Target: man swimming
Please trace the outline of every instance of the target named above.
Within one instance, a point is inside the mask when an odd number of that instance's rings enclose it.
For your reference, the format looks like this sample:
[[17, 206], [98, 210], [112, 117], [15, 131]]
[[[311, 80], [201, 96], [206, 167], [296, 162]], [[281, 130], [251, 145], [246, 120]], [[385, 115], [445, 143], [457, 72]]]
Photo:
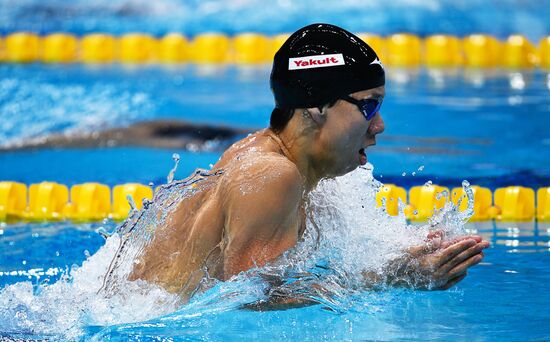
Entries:
[[[306, 229], [305, 199], [320, 180], [345, 174], [367, 163], [367, 148], [376, 143], [376, 135], [383, 132], [384, 124], [379, 110], [385, 95], [385, 71], [375, 52], [358, 37], [336, 26], [325, 24], [315, 24], [303, 28], [292, 34], [275, 55], [270, 81], [276, 104], [271, 116], [269, 128], [257, 132], [232, 145], [212, 168], [212, 172], [222, 171], [218, 177], [204, 180], [208, 186], [182, 201], [167, 220], [167, 224], [156, 228], [152, 240], [133, 268], [130, 280], [140, 279], [159, 284], [169, 291], [188, 299], [206, 274], [217, 279], [226, 280], [241, 272], [270, 263], [297, 244]], [[482, 250], [490, 245], [477, 236], [465, 236], [454, 241], [441, 243], [441, 233], [436, 232], [427, 237], [426, 244], [404, 251], [404, 257], [391, 263], [400, 280], [385, 279], [389, 285], [409, 284], [422, 289], [447, 289], [465, 278], [468, 268], [483, 260]], [[381, 281], [365, 272], [365, 283]]]

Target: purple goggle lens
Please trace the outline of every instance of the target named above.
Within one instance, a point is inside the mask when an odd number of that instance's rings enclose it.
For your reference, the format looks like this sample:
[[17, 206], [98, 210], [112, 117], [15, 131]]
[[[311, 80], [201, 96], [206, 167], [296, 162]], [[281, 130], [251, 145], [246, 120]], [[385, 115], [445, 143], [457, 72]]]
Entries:
[[350, 96], [345, 96], [341, 98], [341, 99], [357, 106], [364, 116], [367, 121], [370, 121], [376, 114], [379, 111], [382, 104], [382, 100], [373, 98], [358, 100]]

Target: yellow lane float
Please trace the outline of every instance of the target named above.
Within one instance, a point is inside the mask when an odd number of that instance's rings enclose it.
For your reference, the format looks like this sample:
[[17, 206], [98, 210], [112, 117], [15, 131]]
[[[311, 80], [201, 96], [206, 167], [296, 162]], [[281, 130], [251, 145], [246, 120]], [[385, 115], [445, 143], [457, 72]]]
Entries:
[[547, 187], [538, 189], [537, 194], [537, 219], [540, 221], [550, 221], [550, 187]]
[[447, 35], [432, 35], [425, 39], [425, 65], [428, 67], [454, 67], [462, 64], [462, 59], [461, 51], [462, 53], [461, 43], [459, 39], [455, 37]]
[[2, 38], [0, 38], [0, 62], [4, 61], [6, 57], [5, 56], [5, 44]]
[[83, 37], [80, 42], [81, 58], [82, 61], [88, 63], [104, 63], [113, 62], [115, 58], [115, 50], [116, 40], [114, 36], [107, 34], [96, 33], [98, 34], [90, 34]]
[[8, 220], [13, 217], [22, 217], [27, 203], [27, 186], [21, 183], [8, 181], [0, 181], [0, 221], [4, 221]]
[[407, 203], [406, 199], [407, 196], [406, 191], [404, 188], [391, 184], [386, 184], [380, 188], [376, 195], [376, 199], [377, 207], [381, 207], [385, 204], [386, 211], [389, 215], [394, 216], [398, 216], [398, 205], [400, 200], [403, 204]]
[[97, 183], [85, 183], [72, 186], [70, 191], [71, 203], [66, 206], [64, 212], [65, 216], [76, 221], [81, 221], [100, 220], [107, 217], [111, 211], [110, 190], [108, 186]]
[[477, 34], [467, 36], [463, 40], [463, 48], [465, 60], [465, 65], [469, 67], [487, 68], [488, 67], [497, 67], [501, 64], [502, 50], [502, 44], [495, 38], [489, 35]]
[[77, 38], [73, 35], [61, 33], [53, 33], [42, 38], [42, 61], [49, 63], [65, 63], [77, 61], [77, 48], [78, 42]]
[[180, 63], [184, 62], [188, 60], [189, 51], [189, 44], [186, 38], [182, 35], [178, 33], [172, 33], [166, 35], [160, 39], [159, 44], [159, 61], [167, 63]]
[[238, 64], [254, 64], [265, 63], [271, 60], [272, 56], [270, 56], [270, 42], [269, 38], [263, 35], [252, 33], [243, 33], [235, 36], [232, 41], [233, 61]]
[[388, 37], [386, 43], [386, 60], [389, 65], [400, 67], [415, 67], [420, 64], [421, 54], [421, 41], [419, 37], [415, 35], [403, 33], [398, 34], [394, 34]]
[[503, 65], [509, 68], [533, 68], [538, 62], [538, 58], [535, 46], [522, 35], [510, 35], [504, 44]]
[[153, 200], [153, 192], [151, 187], [136, 183], [126, 183], [128, 184], [118, 185], [113, 188], [113, 209], [110, 216], [116, 220], [120, 220], [126, 218], [131, 208], [128, 202], [128, 196], [131, 196], [138, 210], [142, 208], [143, 199]]
[[53, 182], [43, 182], [36, 184], [32, 184], [29, 188], [29, 206], [25, 215], [28, 220], [55, 220], [63, 218], [63, 211], [67, 204], [69, 199], [69, 192], [67, 186]]
[[230, 42], [228, 37], [219, 33], [204, 33], [196, 36], [192, 42], [192, 51], [191, 55], [194, 62], [201, 64], [216, 64], [228, 62], [229, 54]]
[[130, 33], [124, 35], [119, 38], [118, 47], [119, 60], [122, 62], [135, 63], [145, 63], [153, 61], [156, 57], [155, 55], [157, 42], [151, 35], [140, 33]]
[[542, 38], [539, 44], [539, 59], [540, 67], [544, 69], [550, 69], [550, 36], [545, 36], [547, 37]]
[[6, 60], [12, 62], [25, 63], [37, 61], [39, 57], [39, 49], [40, 41], [39, 36], [33, 33], [26, 32], [10, 33], [5, 39], [5, 50]]
[[[490, 219], [492, 214], [491, 212], [492, 204], [492, 194], [490, 189], [482, 187], [476, 186], [470, 186], [474, 196], [473, 210], [474, 212], [469, 221], [477, 221]], [[452, 188], [451, 195], [451, 201], [457, 206], [460, 199], [460, 203], [459, 209], [461, 211], [465, 211], [468, 206], [468, 199], [462, 187]]]
[[496, 219], [500, 221], [524, 221], [533, 219], [535, 212], [535, 194], [533, 189], [519, 186], [508, 186], [510, 187], [496, 189], [494, 193], [494, 203], [498, 210], [499, 211]]
[[446, 202], [450, 200], [450, 193], [448, 188], [436, 185], [426, 184], [428, 185], [416, 186], [412, 187], [409, 191], [409, 204], [405, 209], [405, 215], [412, 221], [422, 221], [426, 220], [433, 215], [435, 211], [443, 208]]
[[384, 38], [378, 35], [369, 33], [359, 33], [357, 36], [371, 46], [375, 51], [379, 58], [382, 63], [386, 63], [386, 44]]

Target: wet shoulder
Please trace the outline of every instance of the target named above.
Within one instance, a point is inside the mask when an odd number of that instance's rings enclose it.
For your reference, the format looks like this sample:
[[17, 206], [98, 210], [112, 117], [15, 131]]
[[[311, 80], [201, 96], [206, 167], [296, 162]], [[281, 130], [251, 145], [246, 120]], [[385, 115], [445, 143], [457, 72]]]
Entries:
[[276, 152], [256, 151], [252, 151], [235, 157], [231, 164], [226, 166], [226, 172], [222, 187], [227, 194], [236, 193], [240, 195], [252, 195], [260, 193], [269, 193], [273, 195], [300, 197], [303, 191], [303, 183], [302, 178], [295, 164], [284, 156]]

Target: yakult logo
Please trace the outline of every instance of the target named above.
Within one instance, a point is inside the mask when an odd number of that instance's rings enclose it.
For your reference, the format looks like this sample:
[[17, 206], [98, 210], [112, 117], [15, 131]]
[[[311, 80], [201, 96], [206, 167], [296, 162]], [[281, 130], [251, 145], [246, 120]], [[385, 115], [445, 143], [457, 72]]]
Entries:
[[319, 55], [302, 57], [292, 58], [289, 59], [289, 70], [306, 69], [313, 68], [328, 67], [341, 65], [345, 65], [344, 59], [342, 54], [328, 54], [326, 55]]

